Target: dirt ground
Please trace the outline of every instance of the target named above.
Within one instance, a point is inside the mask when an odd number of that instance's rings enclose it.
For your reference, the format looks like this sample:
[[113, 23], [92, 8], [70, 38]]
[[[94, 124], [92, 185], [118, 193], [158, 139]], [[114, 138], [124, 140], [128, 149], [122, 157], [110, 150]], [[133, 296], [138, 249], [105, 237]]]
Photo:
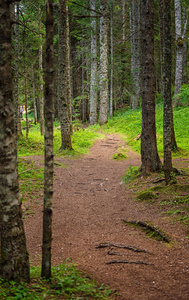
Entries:
[[[100, 282], [111, 287], [120, 294], [115, 299], [133, 300], [140, 299], [160, 300], [165, 299], [170, 300], [189, 299], [189, 242], [185, 229], [161, 211], [153, 207], [132, 199], [132, 190], [123, 184], [121, 178], [131, 165], [140, 166], [140, 156], [131, 151], [127, 153], [129, 157], [125, 160], [113, 160], [112, 156], [118, 147], [125, 146], [123, 141], [117, 135], [108, 135], [106, 139], [98, 140], [91, 149], [90, 153], [78, 159], [55, 158], [55, 174], [53, 208], [53, 229], [52, 262], [55, 266], [68, 258], [72, 258], [79, 268]], [[31, 207], [34, 215], [28, 215], [24, 221], [28, 248], [31, 262], [36, 265], [40, 264], [41, 254], [42, 228], [42, 209], [43, 195], [39, 194], [39, 204], [33, 203]], [[173, 241], [172, 245], [146, 237], [141, 230], [124, 224], [121, 219], [148, 221], [167, 233]], [[147, 252], [135, 252], [129, 249], [113, 247], [113, 245], [122, 244], [140, 248]], [[40, 165], [43, 161], [43, 157], [29, 157]], [[124, 263], [106, 264], [114, 260], [122, 260], [135, 263]], [[98, 248], [99, 243], [111, 243], [110, 247]]]

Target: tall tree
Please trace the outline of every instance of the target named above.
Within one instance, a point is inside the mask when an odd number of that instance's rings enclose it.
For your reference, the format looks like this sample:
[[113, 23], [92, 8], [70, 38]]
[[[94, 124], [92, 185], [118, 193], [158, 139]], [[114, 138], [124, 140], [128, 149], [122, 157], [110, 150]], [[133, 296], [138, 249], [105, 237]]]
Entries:
[[1, 245], [0, 271], [1, 277], [9, 280], [22, 281], [29, 281], [30, 277], [29, 272], [29, 262], [28, 253], [26, 247], [26, 243], [22, 218], [21, 204], [19, 192], [17, 161], [16, 138], [14, 124], [14, 108], [12, 90], [13, 89], [11, 71], [11, 30], [10, 7], [11, 1], [0, 0], [0, 37], [1, 41], [0, 52], [0, 70], [1, 74], [0, 79], [0, 92], [1, 96], [0, 107], [0, 112], [1, 116], [0, 121], [0, 223]]
[[102, 125], [106, 123], [107, 122], [108, 114], [108, 54], [107, 33], [107, 0], [101, 0], [100, 11], [101, 9], [100, 26], [100, 85], [100, 105], [99, 120], [99, 124]]
[[175, 78], [175, 82], [174, 101], [174, 106], [177, 106], [181, 104], [179, 98], [175, 96], [180, 92], [181, 84], [182, 86], [183, 70], [183, 54], [184, 46], [182, 34], [182, 27], [181, 8], [181, 4], [180, 0], [175, 0], [175, 29], [176, 37], [175, 35], [176, 41], [176, 61]]
[[114, 58], [113, 52], [114, 48], [113, 47], [113, 5], [111, 5], [111, 9], [110, 22], [110, 98], [109, 113], [110, 119], [113, 115], [113, 72], [114, 74], [113, 69], [113, 63], [114, 61], [113, 56]]
[[53, 187], [53, 129], [54, 107], [53, 103], [54, 87], [53, 83], [54, 77], [54, 60], [53, 39], [54, 35], [53, 30], [53, 25], [54, 21], [53, 16], [53, 0], [47, 0], [46, 5], [46, 49], [45, 72], [45, 160], [44, 183], [44, 198], [43, 221], [43, 234], [42, 257], [42, 269], [41, 273], [42, 277], [49, 278], [51, 277], [51, 253], [52, 231], [52, 209]]
[[97, 121], [97, 41], [96, 22], [95, 14], [94, 10], [96, 10], [96, 0], [90, 0], [91, 16], [91, 68], [90, 87], [90, 125], [94, 125]]
[[14, 25], [15, 33], [15, 40], [14, 63], [14, 94], [15, 112], [15, 125], [16, 133], [17, 137], [21, 135], [22, 134], [21, 129], [20, 107], [19, 102], [19, 91], [18, 93], [19, 85], [19, 23], [18, 25], [19, 19], [19, 4], [18, 1], [14, 7], [15, 8], [15, 12], [14, 10], [16, 24]]
[[172, 110], [172, 106], [171, 83], [171, 5], [170, 0], [164, 0], [163, 19], [164, 36], [163, 49], [163, 68], [164, 96], [164, 108], [163, 129], [164, 135], [163, 133], [164, 145], [164, 171], [166, 183], [167, 185], [171, 179], [172, 164], [171, 149], [171, 132], [172, 122], [171, 118]]
[[131, 101], [130, 105], [132, 109], [136, 109], [139, 105], [140, 95], [140, 69], [141, 65], [140, 60], [141, 55], [140, 46], [140, 0], [132, 0], [131, 7], [131, 11], [130, 15], [131, 21], [130, 23], [132, 28], [131, 29], [131, 68], [132, 86]]
[[72, 149], [71, 136], [71, 130], [72, 126], [71, 125], [71, 92], [70, 69], [70, 64], [69, 41], [69, 33], [68, 12], [68, 8], [66, 4], [66, 0], [59, 0], [59, 116], [61, 127], [61, 149]]
[[[44, 97], [43, 80], [43, 39], [42, 34], [40, 34], [40, 38], [39, 53], [39, 62], [40, 76], [39, 74], [40, 80], [40, 93], [41, 91], [40, 100], [40, 125], [41, 135], [45, 134], [44, 133]], [[40, 17], [39, 26], [39, 30], [41, 30], [41, 19]], [[41, 14], [39, 9], [39, 15]]]
[[159, 76], [161, 92], [161, 95], [162, 99], [164, 95], [163, 88], [163, 44], [164, 38], [163, 33], [164, 35], [163, 24], [164, 23], [163, 20], [164, 4], [163, 0], [159, 0], [159, 12], [158, 10], [159, 14], [159, 51], [160, 69], [160, 76]]
[[142, 123], [141, 146], [141, 156], [142, 164], [141, 169], [142, 173], [147, 174], [158, 170], [161, 168], [161, 164], [157, 149], [156, 135], [155, 114], [155, 79], [154, 56], [154, 0], [141, 0], [141, 60], [141, 84], [142, 106]]

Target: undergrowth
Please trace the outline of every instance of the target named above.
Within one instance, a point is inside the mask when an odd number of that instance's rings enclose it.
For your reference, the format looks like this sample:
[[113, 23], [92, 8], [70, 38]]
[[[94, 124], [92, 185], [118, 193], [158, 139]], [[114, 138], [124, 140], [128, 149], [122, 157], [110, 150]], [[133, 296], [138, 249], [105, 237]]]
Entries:
[[90, 300], [93, 299], [112, 299], [112, 290], [111, 290], [103, 285], [98, 284], [80, 271], [78, 271], [73, 263], [64, 262], [63, 264], [56, 266], [52, 267], [52, 276], [50, 280], [45, 280], [40, 277], [41, 269], [40, 267], [31, 267], [31, 279], [30, 283], [20, 283], [18, 284], [13, 281], [7, 282], [1, 279], [0, 280], [0, 299], [13, 300], [23, 299], [30, 300], [53, 299], [53, 300], [60, 299], [68, 299], [70, 300], [75, 299], [79, 300], [86, 299]]

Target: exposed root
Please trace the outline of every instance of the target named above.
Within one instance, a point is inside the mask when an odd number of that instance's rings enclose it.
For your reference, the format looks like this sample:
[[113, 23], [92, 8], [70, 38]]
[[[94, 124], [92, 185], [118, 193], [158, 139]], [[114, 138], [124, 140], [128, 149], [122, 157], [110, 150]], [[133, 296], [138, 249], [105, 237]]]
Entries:
[[122, 219], [123, 222], [127, 224], [133, 225], [137, 225], [144, 228], [156, 233], [157, 234], [166, 242], [169, 243], [171, 242], [171, 239], [167, 236], [160, 230], [153, 226], [142, 221], [128, 221], [124, 219]]

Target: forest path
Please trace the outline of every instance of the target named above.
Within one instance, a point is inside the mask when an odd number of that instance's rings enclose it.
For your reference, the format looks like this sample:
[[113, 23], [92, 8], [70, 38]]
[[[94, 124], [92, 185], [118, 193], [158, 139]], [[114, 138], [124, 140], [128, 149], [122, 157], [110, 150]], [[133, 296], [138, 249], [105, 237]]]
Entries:
[[[121, 184], [121, 179], [131, 165], [140, 166], [140, 156], [131, 151], [127, 153], [129, 157], [125, 160], [115, 160], [111, 158], [118, 148], [126, 144], [116, 135], [111, 134], [102, 140], [97, 140], [91, 149], [90, 153], [78, 159], [56, 158], [55, 162], [62, 165], [55, 164], [55, 174], [53, 208], [53, 231], [52, 262], [55, 266], [69, 257], [86, 273], [91, 275], [101, 283], [108, 285], [120, 294], [116, 299], [133, 300], [137, 299], [168, 300], [189, 299], [189, 244], [184, 231], [178, 223], [174, 223], [158, 210], [143, 203], [132, 200], [132, 190]], [[30, 259], [34, 264], [40, 264], [42, 233], [42, 206], [33, 203], [32, 210], [35, 214], [27, 216], [24, 221], [28, 248]], [[173, 246], [147, 237], [143, 232], [133, 227], [124, 225], [121, 219], [147, 221], [151, 222], [167, 233], [174, 242]], [[144, 249], [148, 252], [136, 252], [126, 249], [116, 248], [112, 246], [103, 248], [95, 248], [101, 243], [106, 242], [129, 245]], [[113, 259], [132, 261], [139, 261], [147, 264], [129, 264], [125, 263], [105, 264]], [[42, 164], [43, 157], [31, 157], [36, 164]], [[42, 203], [42, 195], [39, 195], [39, 202]]]

